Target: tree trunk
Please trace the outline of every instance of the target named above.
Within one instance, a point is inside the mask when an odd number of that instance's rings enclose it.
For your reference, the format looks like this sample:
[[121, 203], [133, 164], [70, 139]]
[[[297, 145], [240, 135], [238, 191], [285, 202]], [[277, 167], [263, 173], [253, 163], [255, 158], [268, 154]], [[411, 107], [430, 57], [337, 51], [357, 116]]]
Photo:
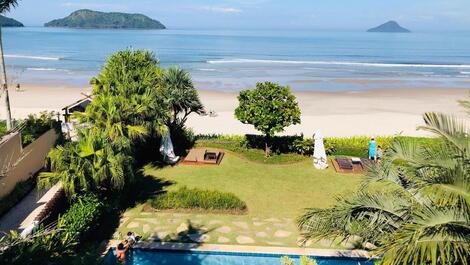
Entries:
[[267, 159], [270, 155], [270, 149], [269, 145], [270, 141], [270, 135], [266, 134], [268, 135], [265, 135], [265, 156]]
[[4, 57], [3, 49], [2, 34], [2, 29], [0, 25], [0, 61], [1, 59], [0, 66], [0, 84], [4, 94], [3, 96], [4, 100], [5, 108], [6, 122], [7, 130], [11, 130], [12, 129], [12, 125], [11, 112], [9, 98], [7, 79], [5, 64]]

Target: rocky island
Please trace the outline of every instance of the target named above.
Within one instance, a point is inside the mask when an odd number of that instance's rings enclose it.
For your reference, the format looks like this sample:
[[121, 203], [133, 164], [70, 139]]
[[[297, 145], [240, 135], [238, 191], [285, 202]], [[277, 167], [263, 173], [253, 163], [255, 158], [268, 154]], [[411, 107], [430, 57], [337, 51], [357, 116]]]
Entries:
[[395, 33], [408, 33], [412, 31], [402, 27], [395, 21], [389, 21], [377, 27], [369, 29], [367, 32], [376, 32]]
[[60, 19], [53, 20], [45, 24], [45, 27], [66, 27], [73, 28], [96, 29], [167, 29], [164, 25], [158, 21], [141, 14], [133, 14], [114, 12], [105, 13], [86, 9], [79, 10], [72, 13], [67, 17]]
[[24, 25], [20, 22], [14, 19], [10, 18], [0, 15], [0, 26], [3, 27], [24, 27]]

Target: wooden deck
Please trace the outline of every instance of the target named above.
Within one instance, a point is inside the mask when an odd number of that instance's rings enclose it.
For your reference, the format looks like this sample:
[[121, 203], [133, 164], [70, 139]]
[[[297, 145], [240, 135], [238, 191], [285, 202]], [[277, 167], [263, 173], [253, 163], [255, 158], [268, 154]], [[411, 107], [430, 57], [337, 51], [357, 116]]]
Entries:
[[[199, 165], [197, 166], [213, 165], [215, 166], [220, 165], [224, 157], [224, 152], [214, 149], [199, 148], [195, 149], [192, 149], [188, 154], [182, 161], [181, 164], [184, 165]], [[205, 157], [208, 152], [211, 153], [215, 153], [217, 158], [213, 160], [206, 160]]]

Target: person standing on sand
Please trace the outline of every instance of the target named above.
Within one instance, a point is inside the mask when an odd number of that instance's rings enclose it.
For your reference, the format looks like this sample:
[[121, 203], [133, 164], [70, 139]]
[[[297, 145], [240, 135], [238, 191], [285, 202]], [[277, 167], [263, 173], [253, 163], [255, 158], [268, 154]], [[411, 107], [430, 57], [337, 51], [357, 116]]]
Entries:
[[375, 138], [371, 138], [371, 140], [369, 142], [369, 149], [368, 156], [370, 160], [376, 161], [377, 157], [377, 144], [375, 140]]

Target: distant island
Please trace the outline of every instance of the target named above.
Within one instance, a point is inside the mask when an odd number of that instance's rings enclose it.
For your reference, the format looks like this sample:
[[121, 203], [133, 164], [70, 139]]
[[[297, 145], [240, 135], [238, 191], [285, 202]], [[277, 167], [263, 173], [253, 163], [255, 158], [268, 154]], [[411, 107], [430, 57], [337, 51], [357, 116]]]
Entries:
[[0, 26], [3, 27], [24, 27], [24, 25], [20, 22], [14, 19], [10, 18], [0, 15]]
[[83, 10], [79, 10], [72, 13], [67, 17], [50, 21], [43, 26], [48, 27], [66, 27], [73, 28], [96, 29], [167, 29], [164, 25], [158, 21], [141, 14], [133, 14], [114, 12], [107, 13], [84, 9]]
[[389, 21], [377, 27], [369, 29], [367, 32], [377, 32], [396, 33], [408, 33], [412, 31], [402, 27], [395, 21]]

